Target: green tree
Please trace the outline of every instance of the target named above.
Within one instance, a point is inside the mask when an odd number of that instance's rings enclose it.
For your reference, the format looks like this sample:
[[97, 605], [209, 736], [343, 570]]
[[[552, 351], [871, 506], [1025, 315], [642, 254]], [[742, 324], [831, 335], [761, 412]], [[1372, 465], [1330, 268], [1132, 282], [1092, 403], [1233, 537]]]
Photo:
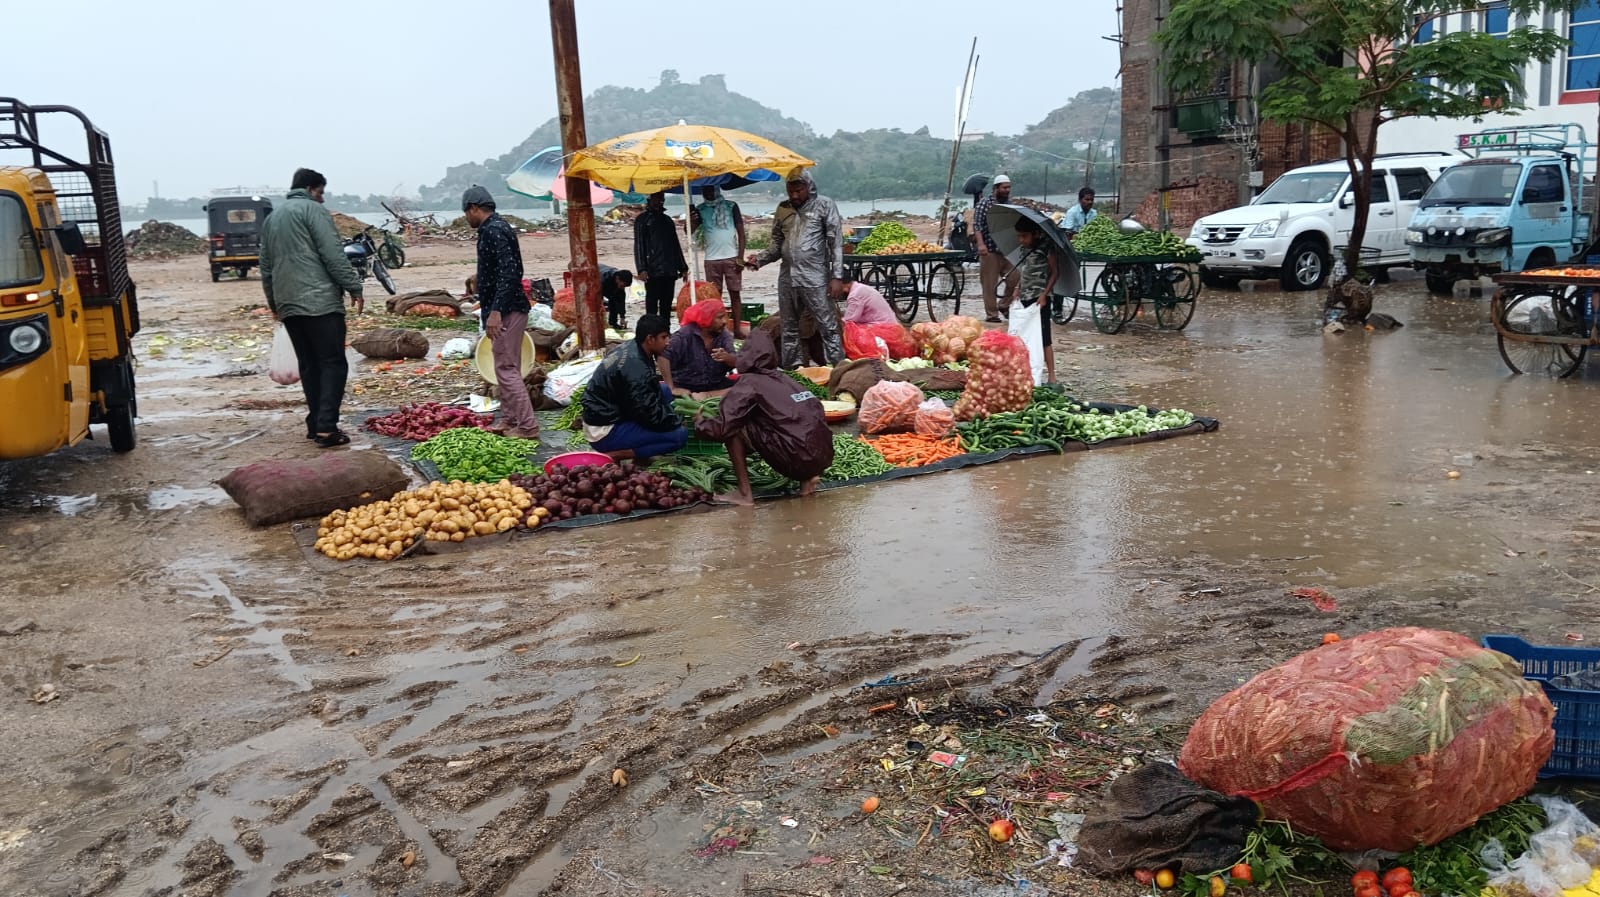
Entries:
[[1481, 120], [1484, 111], [1519, 109], [1523, 70], [1531, 61], [1549, 61], [1569, 45], [1564, 33], [1536, 26], [1546, 11], [1572, 11], [1582, 0], [1502, 0], [1512, 18], [1531, 22], [1502, 36], [1462, 30], [1418, 42], [1420, 28], [1445, 16], [1482, 9], [1484, 0], [1175, 0], [1157, 38], [1165, 46], [1167, 82], [1179, 94], [1213, 85], [1220, 72], [1237, 61], [1272, 64], [1281, 74], [1256, 99], [1261, 120], [1318, 123], [1340, 134], [1352, 180], [1354, 220], [1344, 260], [1353, 273], [1367, 226], [1378, 131], [1382, 123], [1412, 116]]

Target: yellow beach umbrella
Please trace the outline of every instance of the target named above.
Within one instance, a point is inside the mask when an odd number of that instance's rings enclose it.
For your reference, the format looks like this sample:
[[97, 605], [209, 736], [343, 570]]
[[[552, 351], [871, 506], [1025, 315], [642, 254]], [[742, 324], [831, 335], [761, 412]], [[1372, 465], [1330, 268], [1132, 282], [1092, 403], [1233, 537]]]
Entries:
[[566, 175], [585, 178], [613, 190], [647, 194], [682, 186], [690, 180], [729, 174], [745, 176], [762, 171], [772, 172], [780, 181], [798, 169], [814, 166], [815, 162], [764, 138], [738, 130], [706, 125], [687, 125], [680, 121], [677, 125], [632, 133], [597, 143], [573, 153], [566, 164]]
[[567, 176], [581, 177], [616, 191], [648, 194], [675, 188], [683, 189], [685, 208], [685, 236], [691, 248], [692, 266], [690, 289], [693, 298], [695, 280], [699, 278], [698, 257], [689, 229], [690, 181], [732, 174], [752, 180], [784, 180], [795, 171], [813, 166], [815, 162], [765, 138], [734, 129], [705, 125], [689, 125], [681, 121], [677, 125], [636, 132], [597, 143], [573, 153], [566, 163]]

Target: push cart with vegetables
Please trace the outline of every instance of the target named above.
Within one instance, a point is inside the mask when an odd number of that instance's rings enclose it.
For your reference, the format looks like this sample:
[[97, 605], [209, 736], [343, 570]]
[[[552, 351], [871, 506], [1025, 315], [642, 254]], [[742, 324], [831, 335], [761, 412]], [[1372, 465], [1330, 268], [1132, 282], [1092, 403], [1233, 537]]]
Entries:
[[1158, 328], [1180, 330], [1190, 322], [1200, 287], [1198, 272], [1199, 252], [1171, 233], [1148, 231], [1131, 218], [1116, 224], [1106, 215], [1091, 220], [1073, 239], [1073, 249], [1078, 258], [1081, 289], [1069, 306], [1065, 301], [1057, 302], [1052, 314], [1057, 323], [1065, 323], [1075, 315], [1077, 301], [1087, 302], [1094, 326], [1102, 333], [1115, 334], [1138, 314], [1144, 302], [1150, 302]]
[[1499, 286], [1491, 301], [1491, 319], [1502, 358], [1512, 373], [1537, 373], [1556, 378], [1568, 377], [1581, 367], [1589, 347], [1600, 345], [1600, 315], [1596, 314], [1600, 299], [1600, 268], [1578, 267], [1542, 269], [1492, 277]]
[[925, 302], [929, 319], [934, 321], [960, 314], [960, 303], [965, 284], [965, 276], [962, 266], [970, 254], [960, 251], [874, 255], [845, 254], [844, 265], [855, 279], [876, 289], [883, 295], [903, 323], [910, 324], [916, 319], [919, 305]]
[[1063, 325], [1075, 315], [1078, 302], [1087, 302], [1091, 319], [1096, 329], [1107, 334], [1117, 333], [1137, 315], [1145, 302], [1150, 302], [1158, 329], [1182, 330], [1192, 318], [1200, 284], [1196, 269], [1197, 259], [1178, 253], [1142, 256], [1108, 255], [1077, 250], [1080, 268], [1081, 283], [1090, 285], [1069, 300], [1058, 299], [1053, 310], [1053, 319]]

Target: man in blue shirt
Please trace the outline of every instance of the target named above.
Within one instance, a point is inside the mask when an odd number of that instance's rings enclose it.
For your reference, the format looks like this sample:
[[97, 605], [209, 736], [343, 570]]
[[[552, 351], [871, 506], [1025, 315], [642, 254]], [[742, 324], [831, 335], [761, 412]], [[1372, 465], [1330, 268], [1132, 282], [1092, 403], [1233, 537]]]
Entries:
[[1079, 190], [1078, 199], [1078, 205], [1068, 210], [1062, 221], [1062, 227], [1069, 239], [1073, 239], [1080, 230], [1090, 221], [1098, 216], [1098, 211], [1094, 208], [1095, 192], [1091, 187], [1085, 187]]

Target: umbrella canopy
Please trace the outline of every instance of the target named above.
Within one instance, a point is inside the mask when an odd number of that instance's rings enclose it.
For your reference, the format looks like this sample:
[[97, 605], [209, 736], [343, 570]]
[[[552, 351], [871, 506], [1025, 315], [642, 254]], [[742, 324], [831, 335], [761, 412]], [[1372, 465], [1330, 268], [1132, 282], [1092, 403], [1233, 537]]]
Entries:
[[733, 129], [703, 125], [687, 125], [681, 120], [677, 125], [632, 133], [591, 145], [572, 154], [565, 169], [570, 176], [583, 177], [617, 191], [645, 194], [668, 191], [675, 187], [685, 195], [684, 236], [690, 248], [692, 278], [689, 283], [691, 301], [695, 295], [695, 282], [700, 277], [698, 253], [689, 230], [688, 206], [695, 181], [735, 174], [746, 181], [786, 179], [792, 172], [815, 165], [813, 161], [761, 137]]
[[[537, 200], [566, 199], [565, 173], [563, 168], [560, 147], [547, 147], [531, 157], [505, 178], [507, 186], [514, 193]], [[591, 190], [591, 201], [598, 204], [610, 202], [613, 198], [611, 192], [596, 184]]]
[[1037, 224], [1046, 237], [1046, 246], [1058, 256], [1058, 277], [1054, 291], [1055, 295], [1069, 296], [1080, 291], [1079, 278], [1079, 262], [1065, 234], [1048, 215], [1025, 206], [1006, 204], [992, 204], [987, 212], [990, 235], [999, 251], [1013, 267], [1017, 265], [1027, 251], [1021, 247], [1015, 228], [1016, 221], [1025, 218]]
[[637, 132], [597, 143], [572, 154], [567, 167], [568, 175], [586, 178], [614, 190], [643, 194], [664, 191], [698, 179], [732, 174], [757, 181], [770, 178], [751, 175], [760, 170], [774, 176], [769, 179], [781, 180], [795, 171], [816, 163], [766, 139], [734, 129], [700, 125], [687, 125], [681, 122], [677, 125]]

